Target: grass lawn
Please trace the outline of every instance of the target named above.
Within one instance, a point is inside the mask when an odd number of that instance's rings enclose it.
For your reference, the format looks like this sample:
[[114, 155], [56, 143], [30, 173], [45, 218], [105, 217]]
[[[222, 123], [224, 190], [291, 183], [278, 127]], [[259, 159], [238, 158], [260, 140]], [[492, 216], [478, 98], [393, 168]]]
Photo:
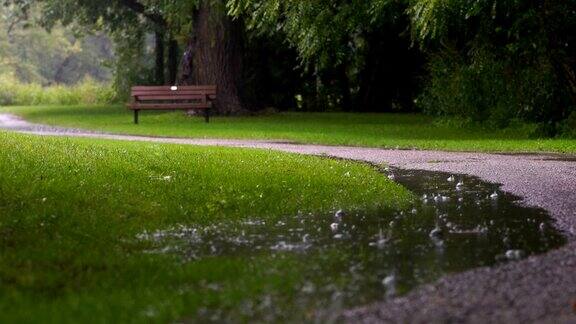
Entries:
[[131, 113], [121, 106], [39, 106], [35, 107], [3, 107], [0, 111], [14, 113], [34, 122], [129, 134], [181, 137], [266, 139], [287, 140], [306, 143], [394, 148], [409, 148], [469, 151], [514, 152], [545, 152], [576, 153], [576, 139], [530, 139], [528, 127], [519, 127], [496, 131], [479, 128], [460, 128], [434, 123], [434, 119], [420, 115], [398, 114], [293, 113], [289, 113], [267, 116], [232, 118], [215, 117], [210, 124], [204, 124], [202, 118], [185, 117], [181, 112], [172, 113], [148, 112], [142, 113], [140, 125], [133, 125]]
[[[161, 322], [191, 319], [203, 309], [239, 309], [241, 304], [274, 293], [287, 298], [286, 307], [290, 307], [290, 296], [306, 275], [298, 255], [285, 254], [275, 257], [265, 254], [245, 258], [232, 255], [218, 255], [184, 263], [181, 257], [172, 253], [146, 253], [163, 247], [156, 242], [138, 239], [139, 234], [181, 226], [200, 227], [258, 219], [273, 223], [281, 216], [302, 213], [330, 213], [339, 208], [350, 210], [391, 209], [405, 207], [412, 200], [412, 195], [371, 168], [357, 163], [257, 150], [200, 147], [61, 138], [47, 138], [0, 132], [0, 323], [52, 322], [56, 323]], [[110, 130], [132, 132], [133, 128], [126, 120], [129, 116], [108, 108], [42, 109], [37, 111], [28, 108], [20, 110], [33, 120], [96, 128], [109, 124]], [[152, 126], [172, 132], [164, 135], [197, 135], [208, 126], [173, 115], [144, 117], [142, 131]], [[236, 134], [224, 131], [230, 120], [217, 119], [213, 125], [221, 130], [210, 135]], [[239, 121], [247, 135], [255, 135], [248, 130], [248, 119]], [[178, 121], [173, 129], [168, 126], [170, 120]], [[306, 260], [313, 263], [315, 256], [311, 255]]]

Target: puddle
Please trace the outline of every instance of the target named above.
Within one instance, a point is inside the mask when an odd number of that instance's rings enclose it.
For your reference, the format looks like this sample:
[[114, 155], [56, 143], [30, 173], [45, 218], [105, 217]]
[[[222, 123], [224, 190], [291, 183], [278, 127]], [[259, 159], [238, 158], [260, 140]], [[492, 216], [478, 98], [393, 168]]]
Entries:
[[[487, 183], [473, 177], [434, 172], [391, 169], [392, 178], [412, 191], [419, 197], [408, 210], [395, 212], [386, 211], [362, 214], [339, 212], [322, 215], [295, 215], [271, 222], [259, 219], [246, 220], [239, 223], [227, 223], [206, 227], [177, 226], [159, 232], [138, 234], [138, 239], [156, 242], [157, 248], [147, 253], [177, 253], [185, 262], [215, 256], [239, 256], [249, 258], [295, 258], [300, 261], [299, 270], [302, 274], [300, 281], [288, 295], [270, 291], [255, 300], [248, 300], [236, 309], [203, 309], [197, 315], [198, 320], [223, 321], [241, 318], [270, 321], [285, 320], [329, 320], [342, 309], [401, 295], [420, 285], [433, 281], [447, 274], [482, 266], [489, 266], [504, 262], [510, 262], [558, 247], [565, 243], [565, 238], [552, 226], [551, 219], [543, 210], [521, 206], [516, 197], [499, 191], [497, 185]], [[292, 273], [291, 269], [268, 269], [274, 275], [284, 276]]]

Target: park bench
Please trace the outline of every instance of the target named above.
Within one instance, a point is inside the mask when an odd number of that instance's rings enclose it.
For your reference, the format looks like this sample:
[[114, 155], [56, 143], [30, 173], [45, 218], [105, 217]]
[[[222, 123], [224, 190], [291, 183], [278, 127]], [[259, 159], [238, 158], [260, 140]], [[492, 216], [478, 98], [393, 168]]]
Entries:
[[140, 110], [204, 110], [205, 121], [209, 123], [210, 111], [212, 107], [212, 103], [216, 98], [216, 86], [211, 85], [193, 86], [134, 86], [131, 90], [131, 101], [127, 105], [128, 108], [134, 111], [134, 123], [138, 125], [138, 114]]

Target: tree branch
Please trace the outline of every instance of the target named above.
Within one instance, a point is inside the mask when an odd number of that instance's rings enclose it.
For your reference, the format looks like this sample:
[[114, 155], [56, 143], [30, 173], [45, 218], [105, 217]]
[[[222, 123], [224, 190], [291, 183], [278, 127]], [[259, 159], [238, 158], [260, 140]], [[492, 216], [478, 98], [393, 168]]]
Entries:
[[120, 0], [120, 3], [131, 10], [142, 15], [155, 24], [159, 27], [165, 29], [168, 27], [166, 19], [161, 15], [157, 13], [152, 13], [147, 11], [145, 6], [136, 0]]

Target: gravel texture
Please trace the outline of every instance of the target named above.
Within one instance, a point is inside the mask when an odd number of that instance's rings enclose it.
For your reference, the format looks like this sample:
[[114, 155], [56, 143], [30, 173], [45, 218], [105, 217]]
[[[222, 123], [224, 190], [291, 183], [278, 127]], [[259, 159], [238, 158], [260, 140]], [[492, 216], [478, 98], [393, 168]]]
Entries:
[[365, 322], [448, 323], [459, 322], [484, 323], [488, 322], [507, 323], [532, 322], [576, 323], [576, 209], [576, 159], [572, 156], [555, 155], [519, 154], [514, 155], [410, 150], [394, 150], [316, 145], [309, 145], [272, 141], [202, 139], [183, 139], [109, 134], [31, 124], [12, 115], [0, 114], [0, 128], [46, 136], [66, 136], [181, 144], [256, 148], [315, 155], [324, 155], [379, 164], [386, 163], [399, 168], [438, 171], [477, 176], [487, 181], [502, 184], [501, 189], [522, 197], [525, 204], [545, 208], [556, 221], [556, 226], [567, 234], [570, 242], [560, 249], [541, 255], [495, 267], [478, 269], [447, 276], [436, 282], [414, 290], [406, 296], [343, 312], [339, 320], [346, 322]]

